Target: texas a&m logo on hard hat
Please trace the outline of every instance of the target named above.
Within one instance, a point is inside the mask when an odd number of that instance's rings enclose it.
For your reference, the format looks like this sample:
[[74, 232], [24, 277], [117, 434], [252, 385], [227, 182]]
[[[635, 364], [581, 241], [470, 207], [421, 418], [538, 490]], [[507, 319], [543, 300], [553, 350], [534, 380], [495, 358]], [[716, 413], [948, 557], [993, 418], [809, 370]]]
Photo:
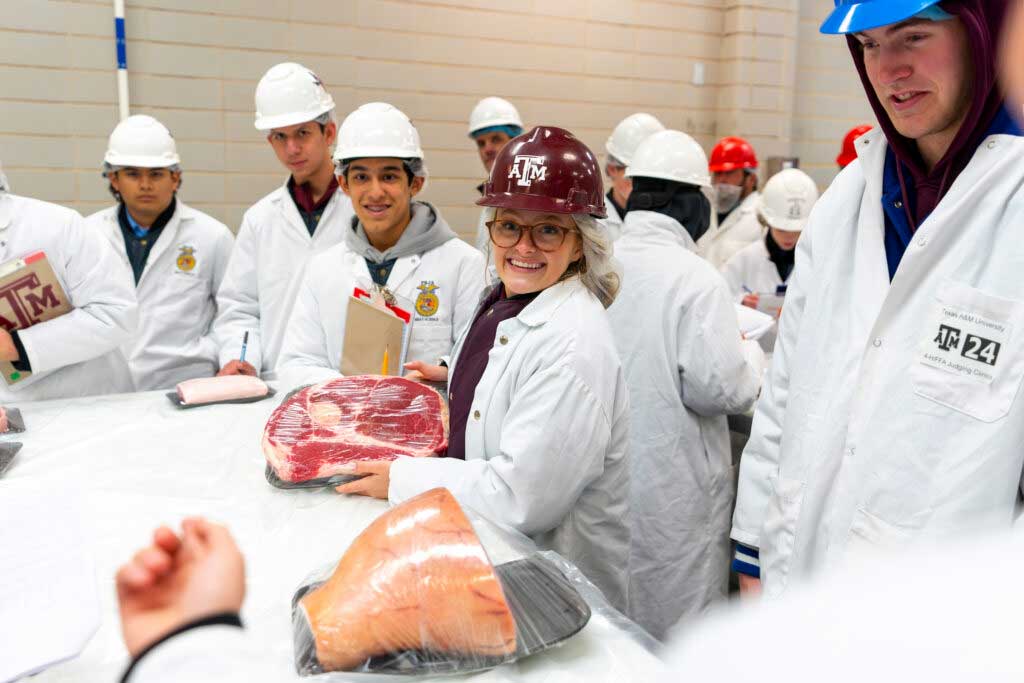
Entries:
[[547, 168], [545, 164], [545, 157], [534, 155], [517, 155], [509, 171], [508, 178], [511, 179], [515, 178], [518, 186], [527, 187], [531, 186], [533, 181], [543, 182], [545, 180]]

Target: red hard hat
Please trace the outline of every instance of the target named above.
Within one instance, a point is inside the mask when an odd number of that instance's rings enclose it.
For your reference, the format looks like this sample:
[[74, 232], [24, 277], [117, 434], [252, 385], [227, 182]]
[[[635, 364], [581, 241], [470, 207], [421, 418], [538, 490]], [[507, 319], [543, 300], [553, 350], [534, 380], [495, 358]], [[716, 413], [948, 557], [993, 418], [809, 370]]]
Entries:
[[871, 125], [860, 125], [850, 130], [845, 136], [840, 154], [836, 157], [836, 163], [842, 168], [844, 168], [858, 157], [854, 144], [855, 140], [872, 129]]
[[507, 142], [496, 158], [478, 205], [492, 207], [567, 214], [583, 213], [602, 218], [606, 216], [601, 169], [594, 154], [569, 131], [555, 127], [539, 126]]
[[709, 169], [712, 173], [719, 172], [727, 172], [739, 169], [758, 169], [758, 161], [753, 148], [745, 139], [737, 137], [725, 137], [718, 142], [712, 151], [709, 162]]

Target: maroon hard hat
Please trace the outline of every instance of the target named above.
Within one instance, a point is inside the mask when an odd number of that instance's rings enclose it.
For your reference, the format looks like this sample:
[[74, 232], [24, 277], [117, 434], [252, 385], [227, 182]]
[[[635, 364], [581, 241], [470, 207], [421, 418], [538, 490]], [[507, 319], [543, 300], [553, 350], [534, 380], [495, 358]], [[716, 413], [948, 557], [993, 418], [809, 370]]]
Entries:
[[567, 214], [585, 213], [602, 219], [606, 216], [601, 168], [594, 154], [569, 131], [555, 127], [539, 126], [507, 142], [496, 158], [485, 186], [483, 196], [476, 204], [483, 206]]

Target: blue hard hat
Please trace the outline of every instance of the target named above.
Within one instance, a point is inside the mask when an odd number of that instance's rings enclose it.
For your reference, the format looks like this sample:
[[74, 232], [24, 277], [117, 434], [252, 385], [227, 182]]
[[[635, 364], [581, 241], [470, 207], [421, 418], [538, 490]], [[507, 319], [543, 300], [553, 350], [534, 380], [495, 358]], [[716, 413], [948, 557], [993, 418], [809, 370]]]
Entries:
[[[868, 30], [904, 21], [937, 5], [940, 0], [835, 0], [835, 9], [820, 27], [820, 32], [826, 34], [846, 34]], [[943, 14], [940, 8], [936, 8]]]

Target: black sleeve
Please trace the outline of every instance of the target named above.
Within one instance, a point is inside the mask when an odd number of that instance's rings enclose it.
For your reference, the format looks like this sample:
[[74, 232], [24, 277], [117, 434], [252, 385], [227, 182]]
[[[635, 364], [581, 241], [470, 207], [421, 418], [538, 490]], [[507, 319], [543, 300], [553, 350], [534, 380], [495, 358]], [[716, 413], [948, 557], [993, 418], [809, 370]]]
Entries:
[[13, 367], [20, 372], [32, 372], [31, 363], [17, 330], [15, 330], [10, 333], [11, 338], [19, 356], [18, 360], [12, 362]]
[[184, 625], [170, 632], [148, 646], [135, 658], [131, 662], [120, 679], [121, 683], [126, 683], [139, 661], [155, 648], [170, 639], [180, 634], [193, 629], [214, 625], [226, 625], [244, 628], [238, 613], [222, 613], [199, 619]]

